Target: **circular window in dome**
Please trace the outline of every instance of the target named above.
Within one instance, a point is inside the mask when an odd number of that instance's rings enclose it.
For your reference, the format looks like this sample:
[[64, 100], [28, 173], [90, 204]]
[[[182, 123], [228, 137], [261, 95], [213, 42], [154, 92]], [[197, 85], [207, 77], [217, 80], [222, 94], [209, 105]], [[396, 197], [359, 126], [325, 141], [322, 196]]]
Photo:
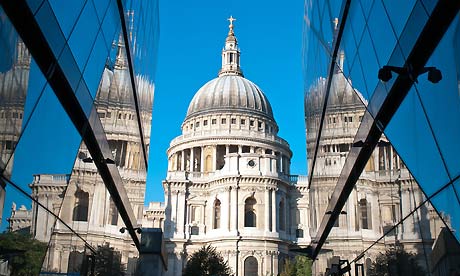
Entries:
[[253, 167], [256, 165], [255, 161], [253, 160], [249, 160], [248, 162], [248, 166]]

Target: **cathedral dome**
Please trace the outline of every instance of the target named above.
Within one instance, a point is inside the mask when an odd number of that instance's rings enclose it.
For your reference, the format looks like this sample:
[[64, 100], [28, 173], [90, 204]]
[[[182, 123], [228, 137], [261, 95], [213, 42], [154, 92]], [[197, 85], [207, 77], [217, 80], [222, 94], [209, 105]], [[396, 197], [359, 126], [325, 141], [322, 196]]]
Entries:
[[217, 78], [213, 79], [200, 88], [193, 98], [189, 106], [187, 114], [187, 118], [196, 115], [200, 115], [213, 112], [223, 112], [228, 111], [232, 112], [239, 111], [252, 113], [266, 117], [269, 119], [274, 120], [271, 106], [267, 98], [257, 85], [241, 76], [236, 74], [222, 74]]

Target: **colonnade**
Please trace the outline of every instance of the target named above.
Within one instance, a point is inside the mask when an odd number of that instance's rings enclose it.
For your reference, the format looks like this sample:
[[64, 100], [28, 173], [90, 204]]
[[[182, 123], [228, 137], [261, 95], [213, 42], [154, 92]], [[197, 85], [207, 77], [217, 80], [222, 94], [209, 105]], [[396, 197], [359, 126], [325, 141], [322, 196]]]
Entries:
[[242, 154], [247, 153], [268, 154], [276, 158], [277, 162], [277, 171], [289, 174], [290, 162], [289, 157], [279, 152], [276, 152], [271, 149], [265, 149], [253, 146], [233, 145], [227, 144], [225, 145], [201, 146], [188, 148], [176, 152], [169, 158], [169, 171], [178, 171], [199, 172], [204, 173], [213, 172], [222, 168], [224, 164], [224, 158], [232, 153]]

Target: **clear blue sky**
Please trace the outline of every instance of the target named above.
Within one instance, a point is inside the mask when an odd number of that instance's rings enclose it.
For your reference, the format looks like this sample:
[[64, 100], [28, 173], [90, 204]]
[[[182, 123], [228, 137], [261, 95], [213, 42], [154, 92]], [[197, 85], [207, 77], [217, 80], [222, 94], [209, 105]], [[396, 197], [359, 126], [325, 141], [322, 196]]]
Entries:
[[181, 134], [180, 127], [185, 117], [189, 102], [200, 87], [210, 80], [216, 77], [221, 64], [221, 52], [228, 30], [229, 23], [226, 19], [231, 15], [238, 20], [234, 21], [235, 31], [241, 51], [241, 64], [245, 77], [256, 83], [264, 92], [272, 105], [275, 117], [280, 129], [279, 135], [288, 141], [293, 152], [291, 170], [292, 174], [306, 174], [306, 156], [305, 129], [303, 105], [302, 54], [302, 36], [304, 8], [304, 2], [300, 0], [282, 2], [268, 1], [238, 1], [160, 1], [160, 28], [159, 55], [153, 111], [151, 144], [146, 197], [145, 202], [164, 200], [162, 181], [166, 177], [167, 165], [166, 151], [172, 139]]

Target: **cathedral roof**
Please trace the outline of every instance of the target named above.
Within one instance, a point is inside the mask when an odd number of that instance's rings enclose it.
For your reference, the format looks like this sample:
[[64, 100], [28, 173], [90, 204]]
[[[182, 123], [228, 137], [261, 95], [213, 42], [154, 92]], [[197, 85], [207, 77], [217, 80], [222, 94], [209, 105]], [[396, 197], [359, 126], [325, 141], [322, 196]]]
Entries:
[[257, 85], [241, 76], [235, 74], [233, 75], [222, 75], [210, 81], [200, 88], [193, 98], [188, 108], [187, 117], [194, 115], [198, 115], [211, 112], [237, 111], [255, 113], [269, 118], [270, 119], [274, 120], [271, 106], [267, 98]]
[[229, 21], [230, 21], [229, 30], [222, 53], [222, 66], [219, 72], [218, 77], [208, 82], [200, 88], [193, 98], [189, 106], [186, 118], [196, 115], [200, 115], [208, 113], [237, 112], [242, 112], [251, 113], [263, 116], [274, 121], [272, 110], [271, 106], [267, 98], [258, 86], [244, 77], [240, 67], [240, 51], [238, 47], [238, 43], [233, 30], [233, 24], [234, 18], [230, 16]]

